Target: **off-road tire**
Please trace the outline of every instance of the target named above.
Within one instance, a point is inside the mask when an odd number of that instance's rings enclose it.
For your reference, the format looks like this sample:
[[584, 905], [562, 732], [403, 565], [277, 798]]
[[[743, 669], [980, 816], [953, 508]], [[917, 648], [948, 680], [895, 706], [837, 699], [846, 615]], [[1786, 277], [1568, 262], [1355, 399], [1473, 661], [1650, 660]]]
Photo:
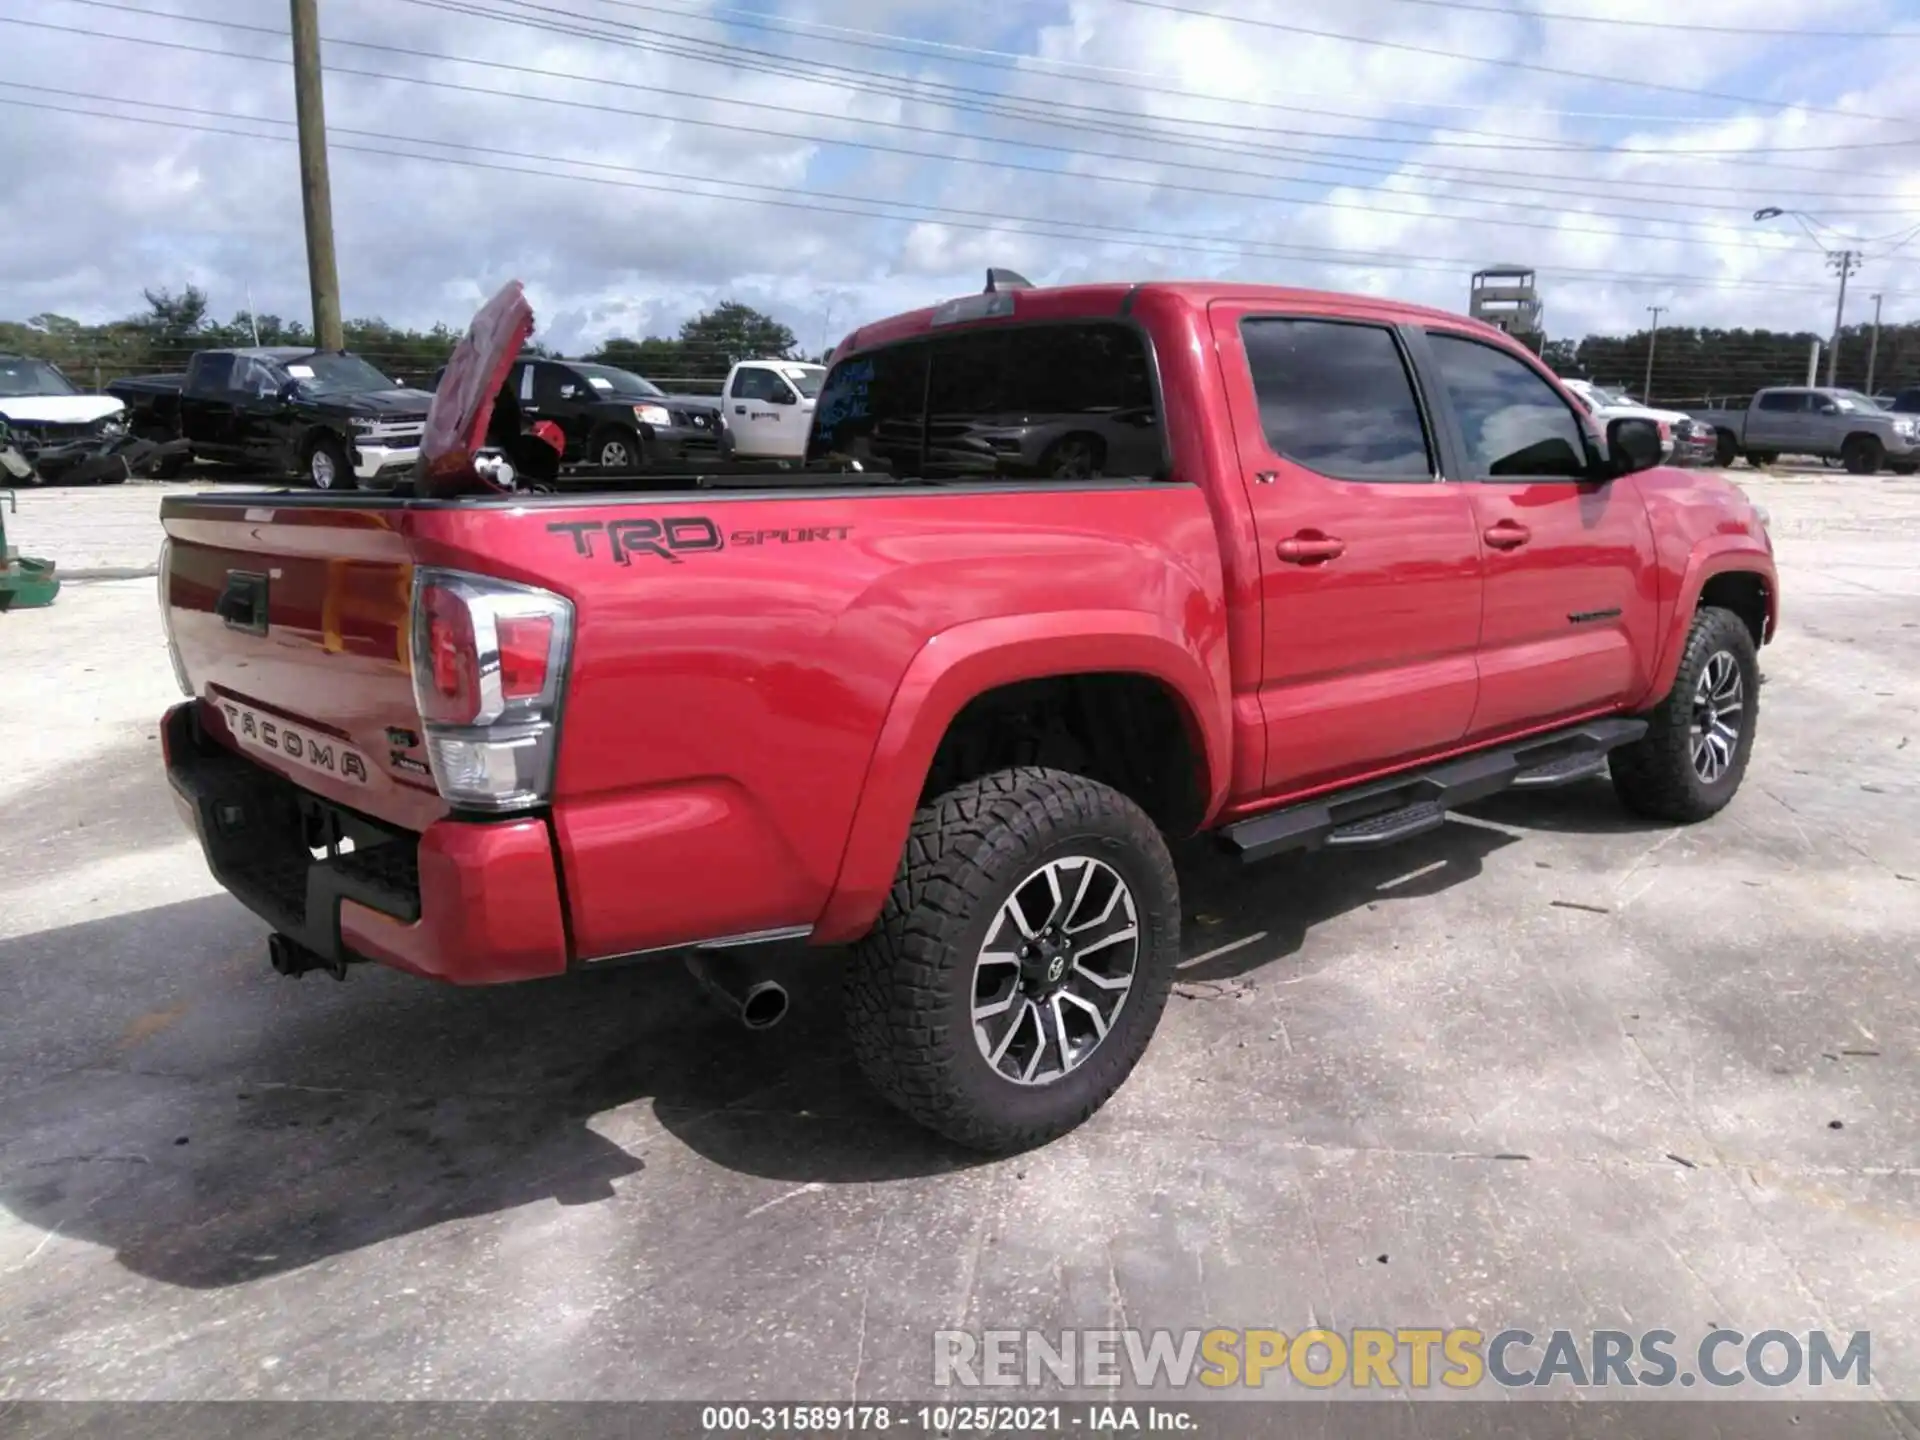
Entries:
[[[308, 483], [315, 488], [331, 493], [357, 488], [357, 478], [348, 460], [345, 446], [338, 437], [330, 434], [320, 434], [309, 445], [305, 467]], [[330, 483], [322, 484], [320, 474], [316, 469], [316, 460], [321, 455], [326, 455], [332, 466]]]
[[[1119, 1088], [1144, 1052], [1166, 1004], [1180, 956], [1179, 885], [1165, 841], [1145, 812], [1119, 792], [1068, 772], [1020, 766], [966, 782], [921, 809], [913, 821], [896, 880], [876, 926], [854, 949], [846, 972], [845, 1005], [851, 1049], [868, 1080], [885, 1099], [919, 1123], [968, 1148], [1002, 1154], [1034, 1147], [1078, 1127]], [[1080, 1065], [1047, 1085], [1022, 1085], [994, 1071], [976, 1043], [972, 1011], [976, 959], [1002, 906], [1020, 883], [1051, 858], [1083, 854], [1103, 861], [1126, 881], [1138, 913], [1139, 947], [1131, 989], [1105, 1037]]]
[[[1675, 824], [1693, 823], [1709, 818], [1723, 808], [1737, 792], [1749, 759], [1758, 720], [1759, 678], [1756, 644], [1744, 621], [1729, 610], [1703, 606], [1693, 620], [1672, 690], [1646, 717], [1650, 730], [1638, 741], [1614, 750], [1609, 758], [1612, 783], [1621, 803], [1637, 814]], [[1692, 751], [1693, 701], [1709, 659], [1721, 651], [1730, 654], [1738, 667], [1743, 695], [1738, 738], [1725, 773], [1712, 783], [1704, 782], [1695, 767]]]
[[1842, 461], [1848, 473], [1856, 475], [1871, 475], [1877, 473], [1885, 463], [1885, 449], [1881, 442], [1873, 436], [1856, 435], [1849, 438], [1843, 446]]

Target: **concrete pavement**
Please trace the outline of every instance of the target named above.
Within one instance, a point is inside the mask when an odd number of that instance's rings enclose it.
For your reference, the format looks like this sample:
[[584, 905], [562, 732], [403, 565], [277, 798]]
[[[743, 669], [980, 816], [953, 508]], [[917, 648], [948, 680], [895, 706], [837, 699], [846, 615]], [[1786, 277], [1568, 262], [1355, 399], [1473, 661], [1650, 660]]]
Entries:
[[[1653, 829], [1622, 814], [1605, 785], [1497, 801], [1400, 850], [1233, 870], [1200, 846], [1183, 857], [1189, 961], [1158, 1038], [1121, 1096], [1081, 1131], [1031, 1156], [984, 1164], [919, 1132], [868, 1095], [839, 1041], [832, 954], [794, 954], [795, 1018], [758, 1037], [731, 1028], [669, 963], [538, 986], [463, 993], [365, 967], [344, 984], [270, 974], [261, 924], [213, 886], [174, 817], [159, 770], [153, 723], [173, 694], [148, 581], [75, 584], [48, 610], [0, 617], [0, 743], [16, 780], [0, 852], [0, 1398], [929, 1398], [936, 1328], [1448, 1326], [1648, 1330], [1872, 1330], [1873, 1394], [1920, 1397], [1920, 783], [1920, 483], [1733, 475], [1773, 510], [1787, 596], [1783, 638], [1764, 653], [1763, 726], [1744, 792], [1720, 819], [1692, 830]], [[17, 544], [82, 569], [151, 554], [153, 486], [25, 497]]]

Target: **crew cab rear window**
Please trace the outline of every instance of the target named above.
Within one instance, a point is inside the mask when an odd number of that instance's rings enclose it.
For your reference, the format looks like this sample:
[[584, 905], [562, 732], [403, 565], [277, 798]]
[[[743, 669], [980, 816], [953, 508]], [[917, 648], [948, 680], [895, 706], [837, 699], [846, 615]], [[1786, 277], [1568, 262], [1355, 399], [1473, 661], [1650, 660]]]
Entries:
[[1360, 480], [1417, 481], [1434, 478], [1432, 454], [1407, 366], [1392, 332], [1380, 326], [1308, 319], [1250, 317], [1242, 322], [1242, 334], [1265, 435], [1274, 452], [1329, 477]]
[[849, 357], [834, 366], [820, 395], [809, 451], [810, 460], [847, 459], [899, 476], [946, 480], [1059, 480], [1160, 477], [1167, 469], [1163, 433], [1147, 342], [1132, 326], [1108, 322], [993, 327], [918, 340]]
[[1762, 394], [1758, 399], [1756, 408], [1763, 411], [1782, 412], [1804, 412], [1811, 408], [1810, 404], [1812, 397], [1808, 392], [1775, 391]]

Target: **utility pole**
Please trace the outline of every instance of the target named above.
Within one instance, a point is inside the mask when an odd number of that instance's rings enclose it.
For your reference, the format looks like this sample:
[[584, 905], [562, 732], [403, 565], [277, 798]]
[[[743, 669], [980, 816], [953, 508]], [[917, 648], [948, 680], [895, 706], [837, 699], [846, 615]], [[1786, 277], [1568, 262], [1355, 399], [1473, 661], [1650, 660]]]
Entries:
[[1881, 318], [1882, 294], [1876, 293], [1871, 297], [1874, 303], [1874, 318], [1871, 332], [1870, 351], [1866, 377], [1865, 392], [1871, 398], [1874, 392], [1874, 384], [1877, 365], [1877, 351]]
[[1848, 249], [1827, 254], [1828, 265], [1839, 274], [1840, 280], [1832, 339], [1829, 346], [1827, 361], [1827, 387], [1832, 388], [1835, 384], [1848, 276], [1859, 268], [1862, 257], [1860, 251]]
[[330, 195], [317, 0], [291, 0], [291, 24], [299, 157], [314, 332], [318, 349], [344, 350]]
[[1652, 325], [1649, 336], [1642, 400], [1643, 404], [1652, 404], [1652, 384], [1654, 357], [1660, 318], [1667, 307], [1651, 305], [1646, 307], [1652, 316]]

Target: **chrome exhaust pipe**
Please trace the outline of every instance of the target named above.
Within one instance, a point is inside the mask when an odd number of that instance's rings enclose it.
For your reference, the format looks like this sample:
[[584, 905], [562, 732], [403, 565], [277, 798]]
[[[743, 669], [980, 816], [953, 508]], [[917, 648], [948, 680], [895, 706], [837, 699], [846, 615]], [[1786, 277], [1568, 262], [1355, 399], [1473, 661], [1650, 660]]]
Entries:
[[772, 1028], [786, 1018], [789, 1002], [787, 991], [781, 984], [752, 969], [735, 956], [723, 953], [695, 951], [686, 956], [687, 968], [704, 991], [724, 1010], [748, 1030], [763, 1031]]

